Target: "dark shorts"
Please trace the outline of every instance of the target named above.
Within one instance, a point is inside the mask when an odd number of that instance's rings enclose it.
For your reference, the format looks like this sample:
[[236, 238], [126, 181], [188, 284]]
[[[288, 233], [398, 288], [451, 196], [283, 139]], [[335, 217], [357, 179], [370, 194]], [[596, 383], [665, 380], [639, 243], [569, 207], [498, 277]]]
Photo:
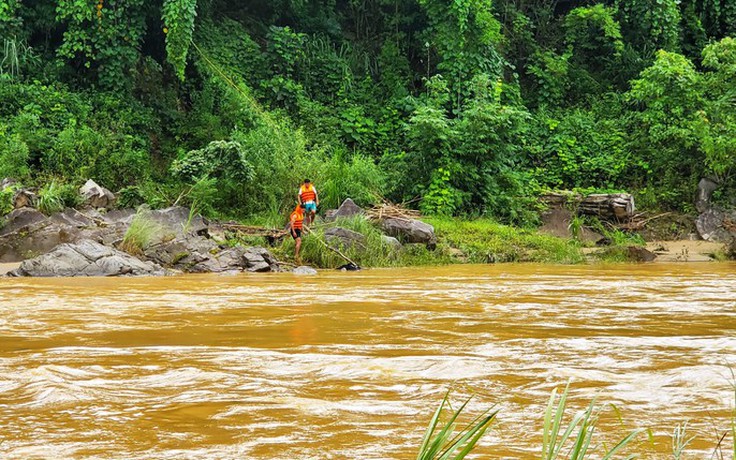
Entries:
[[295, 239], [300, 238], [302, 233], [302, 229], [293, 229], [292, 237]]

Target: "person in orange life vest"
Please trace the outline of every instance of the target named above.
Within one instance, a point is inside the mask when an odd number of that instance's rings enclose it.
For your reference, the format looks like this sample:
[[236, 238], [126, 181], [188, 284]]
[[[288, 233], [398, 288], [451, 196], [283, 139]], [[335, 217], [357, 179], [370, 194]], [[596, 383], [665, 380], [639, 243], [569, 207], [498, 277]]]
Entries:
[[300, 188], [298, 194], [298, 202], [304, 206], [307, 214], [307, 224], [310, 225], [313, 223], [319, 203], [319, 200], [317, 192], [315, 188], [309, 179], [305, 179], [303, 184]]
[[301, 241], [301, 236], [303, 227], [304, 215], [304, 206], [305, 205], [301, 204], [296, 206], [295, 210], [291, 213], [290, 220], [290, 232], [296, 243], [295, 250], [295, 259], [298, 264], [300, 264], [300, 258], [299, 254], [302, 240]]

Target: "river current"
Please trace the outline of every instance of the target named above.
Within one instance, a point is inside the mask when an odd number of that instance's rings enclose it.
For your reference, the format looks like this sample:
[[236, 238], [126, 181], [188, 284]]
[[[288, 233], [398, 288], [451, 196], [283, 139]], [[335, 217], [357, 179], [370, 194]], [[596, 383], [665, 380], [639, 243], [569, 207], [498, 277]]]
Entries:
[[[0, 458], [7, 459], [407, 459], [414, 458], [426, 425], [448, 389], [455, 405], [471, 395], [469, 416], [495, 405], [499, 416], [472, 458], [527, 459], [539, 458], [543, 415], [551, 391], [570, 382], [570, 416], [596, 399], [602, 411], [593, 447], [609, 447], [636, 427], [648, 430], [629, 447], [644, 458], [670, 458], [672, 431], [682, 422], [696, 439], [689, 445], [690, 458], [710, 458], [720, 437], [729, 429], [734, 400], [734, 379], [728, 365], [736, 366], [736, 264], [723, 263], [565, 266], [503, 265], [367, 270], [360, 272], [323, 272], [312, 278], [287, 274], [98, 279], [0, 279]], [[732, 442], [729, 433], [722, 445], [726, 459]]]

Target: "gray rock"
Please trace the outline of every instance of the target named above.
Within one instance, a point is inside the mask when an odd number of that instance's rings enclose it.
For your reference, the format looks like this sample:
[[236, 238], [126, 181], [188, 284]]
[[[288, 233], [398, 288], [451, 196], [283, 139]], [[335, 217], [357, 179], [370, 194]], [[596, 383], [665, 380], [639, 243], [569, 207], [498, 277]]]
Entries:
[[736, 211], [726, 212], [712, 208], [699, 215], [695, 222], [698, 233], [705, 240], [715, 242], [721, 242], [726, 243], [730, 241], [733, 235], [730, 231], [723, 227], [725, 223], [736, 223]]
[[324, 233], [325, 239], [329, 244], [330, 243], [341, 245], [345, 247], [355, 246], [364, 247], [365, 236], [363, 234], [347, 229], [340, 227], [335, 227], [327, 229]]
[[94, 182], [93, 180], [89, 179], [79, 190], [79, 192], [82, 196], [84, 203], [95, 208], [109, 208], [113, 207], [116, 200], [115, 195], [110, 191]]
[[248, 247], [243, 253], [242, 258], [245, 269], [250, 272], [275, 272], [280, 271], [277, 260], [267, 249], [260, 247]]
[[401, 242], [397, 239], [393, 237], [385, 235], [381, 235], [381, 239], [383, 244], [389, 247], [394, 250], [399, 250], [402, 246]]
[[314, 268], [307, 266], [300, 266], [293, 269], [292, 273], [299, 275], [316, 275], [319, 273]]
[[178, 206], [163, 209], [150, 211], [148, 218], [159, 225], [163, 228], [162, 239], [173, 236], [178, 237], [189, 234], [193, 234], [206, 236], [208, 224], [200, 214], [191, 215], [189, 208]]
[[17, 184], [18, 183], [15, 179], [8, 177], [4, 178], [0, 182], [0, 190], [2, 190], [8, 187], [10, 187]]
[[381, 220], [380, 225], [384, 232], [404, 242], [411, 243], [424, 243], [430, 245], [436, 244], [436, 239], [433, 226], [418, 220], [411, 219], [390, 218]]
[[700, 180], [697, 187], [697, 192], [695, 204], [697, 210], [702, 213], [708, 210], [711, 206], [710, 200], [714, 191], [718, 188], [719, 184], [714, 178], [706, 177]]
[[364, 214], [364, 210], [355, 204], [352, 199], [348, 198], [347, 197], [334, 214], [334, 219], [351, 217], [356, 215], [360, 215]]
[[16, 262], [48, 252], [61, 243], [70, 242], [72, 234], [69, 227], [63, 227], [55, 224], [35, 209], [27, 208], [21, 208], [13, 211], [5, 217], [5, 223], [0, 232], [0, 262]]
[[164, 270], [155, 264], [144, 262], [123, 252], [102, 245], [90, 240], [83, 240], [74, 244], [62, 244], [49, 253], [24, 261], [19, 268], [9, 273], [9, 276], [56, 277], [91, 276], [119, 276], [123, 275], [142, 276], [160, 276], [165, 274]]
[[119, 210], [112, 210], [104, 214], [99, 215], [99, 217], [109, 224], [122, 223], [128, 226], [132, 221], [136, 213], [135, 209], [121, 209]]
[[74, 209], [68, 208], [63, 211], [52, 214], [49, 218], [49, 220], [57, 224], [80, 228], [89, 227], [96, 227], [96, 223], [94, 219], [89, 216]]
[[26, 231], [33, 226], [46, 220], [46, 216], [40, 212], [34, 209], [24, 208], [12, 210], [6, 217], [4, 226], [0, 230], [0, 236], [4, 236], [21, 231], [26, 230]]

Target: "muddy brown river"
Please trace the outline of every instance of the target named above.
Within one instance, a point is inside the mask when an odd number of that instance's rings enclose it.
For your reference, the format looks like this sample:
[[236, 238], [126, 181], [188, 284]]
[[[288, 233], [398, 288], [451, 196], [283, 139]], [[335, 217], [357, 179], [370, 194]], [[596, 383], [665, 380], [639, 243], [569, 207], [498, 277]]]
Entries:
[[[473, 394], [469, 416], [495, 404], [499, 416], [472, 458], [527, 459], [539, 458], [543, 413], [551, 391], [571, 381], [570, 417], [594, 398], [601, 404], [600, 426], [593, 443], [601, 449], [638, 427], [647, 429], [628, 450], [649, 459], [670, 458], [672, 429], [685, 421], [693, 440], [688, 458], [709, 458], [729, 425], [734, 402], [733, 378], [728, 365], [736, 365], [736, 263], [594, 266], [505, 265], [373, 270], [355, 273], [321, 272], [317, 277], [299, 277], [289, 274], [110, 279], [0, 279], [0, 458], [7, 459], [409, 459], [415, 457], [426, 423], [448, 389], [456, 403]], [[730, 458], [731, 434], [722, 443], [724, 458]]]

